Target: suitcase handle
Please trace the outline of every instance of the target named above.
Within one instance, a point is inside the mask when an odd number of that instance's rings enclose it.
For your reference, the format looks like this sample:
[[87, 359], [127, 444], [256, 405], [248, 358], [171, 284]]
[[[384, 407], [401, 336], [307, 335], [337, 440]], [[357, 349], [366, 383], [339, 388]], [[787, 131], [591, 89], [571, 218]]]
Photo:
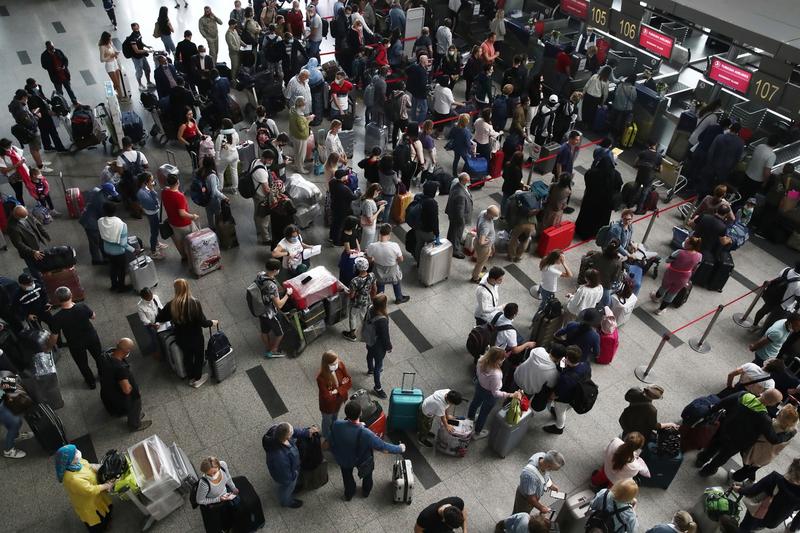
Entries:
[[172, 164], [172, 165], [177, 167], [175, 154], [174, 151], [169, 150], [165, 150], [167, 163]]
[[136, 256], [134, 260], [137, 268], [141, 268], [147, 264], [147, 256], [145, 255], [140, 251], [139, 255]]
[[[413, 391], [415, 382], [416, 373], [414, 372], [403, 372], [402, 378], [401, 381], [401, 390], [404, 392], [409, 392]], [[405, 384], [405, 380], [407, 375], [411, 375], [412, 377], [411, 387], [406, 389]]]

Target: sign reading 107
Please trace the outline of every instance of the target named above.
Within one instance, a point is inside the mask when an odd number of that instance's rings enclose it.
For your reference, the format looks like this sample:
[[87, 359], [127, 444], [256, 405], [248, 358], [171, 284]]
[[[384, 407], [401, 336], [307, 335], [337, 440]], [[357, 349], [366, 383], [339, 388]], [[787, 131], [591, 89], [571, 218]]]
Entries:
[[759, 71], [755, 71], [753, 75], [750, 85], [748, 96], [751, 100], [755, 101], [762, 102], [768, 106], [775, 106], [780, 103], [785, 83], [774, 77]]

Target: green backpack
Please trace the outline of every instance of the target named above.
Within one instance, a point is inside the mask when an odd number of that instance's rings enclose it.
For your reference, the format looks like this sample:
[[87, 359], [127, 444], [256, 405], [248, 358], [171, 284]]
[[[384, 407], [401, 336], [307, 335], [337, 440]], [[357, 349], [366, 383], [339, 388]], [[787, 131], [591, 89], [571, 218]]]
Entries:
[[704, 490], [704, 508], [707, 516], [712, 520], [717, 521], [723, 516], [727, 515], [738, 520], [740, 512], [739, 504], [739, 500], [732, 496], [731, 492], [724, 490], [720, 487], [711, 487]]

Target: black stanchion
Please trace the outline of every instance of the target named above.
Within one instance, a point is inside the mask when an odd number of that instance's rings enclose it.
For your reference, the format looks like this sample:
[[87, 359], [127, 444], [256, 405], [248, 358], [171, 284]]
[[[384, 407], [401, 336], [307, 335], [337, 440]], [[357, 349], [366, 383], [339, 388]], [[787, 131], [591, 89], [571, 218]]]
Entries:
[[669, 340], [671, 338], [669, 333], [665, 333], [662, 337], [662, 340], [654, 353], [648, 365], [641, 365], [634, 370], [635, 377], [644, 383], [649, 384], [655, 382], [654, 374], [652, 370], [659, 356], [665, 345]]
[[689, 340], [690, 347], [695, 351], [703, 354], [708, 353], [711, 349], [711, 344], [706, 341], [707, 337], [725, 306], [723, 305], [719, 305], [716, 311], [703, 334], [699, 339], [695, 338]]
[[647, 240], [652, 228], [654, 225], [656, 219], [659, 215], [659, 210], [656, 210], [653, 214], [647, 227], [644, 235], [642, 239], [641, 240], [641, 244], [645, 244]]
[[759, 289], [755, 293], [755, 297], [744, 313], [745, 314], [739, 313], [734, 314], [732, 318], [735, 323], [740, 326], [746, 328], [752, 327], [753, 321], [749, 319], [749, 317], [754, 308], [761, 298], [761, 297], [769, 282], [765, 281]]

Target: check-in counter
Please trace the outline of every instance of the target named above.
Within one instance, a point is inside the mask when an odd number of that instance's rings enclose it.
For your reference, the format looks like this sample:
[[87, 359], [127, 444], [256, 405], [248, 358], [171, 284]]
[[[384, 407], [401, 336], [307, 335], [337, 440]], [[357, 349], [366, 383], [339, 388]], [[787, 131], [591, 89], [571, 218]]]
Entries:
[[668, 98], [640, 84], [636, 86], [637, 96], [633, 111], [634, 119], [638, 127], [637, 141], [642, 144], [646, 144], [651, 139], [657, 140], [661, 139], [670, 125], [670, 121], [666, 114], [669, 102]]

